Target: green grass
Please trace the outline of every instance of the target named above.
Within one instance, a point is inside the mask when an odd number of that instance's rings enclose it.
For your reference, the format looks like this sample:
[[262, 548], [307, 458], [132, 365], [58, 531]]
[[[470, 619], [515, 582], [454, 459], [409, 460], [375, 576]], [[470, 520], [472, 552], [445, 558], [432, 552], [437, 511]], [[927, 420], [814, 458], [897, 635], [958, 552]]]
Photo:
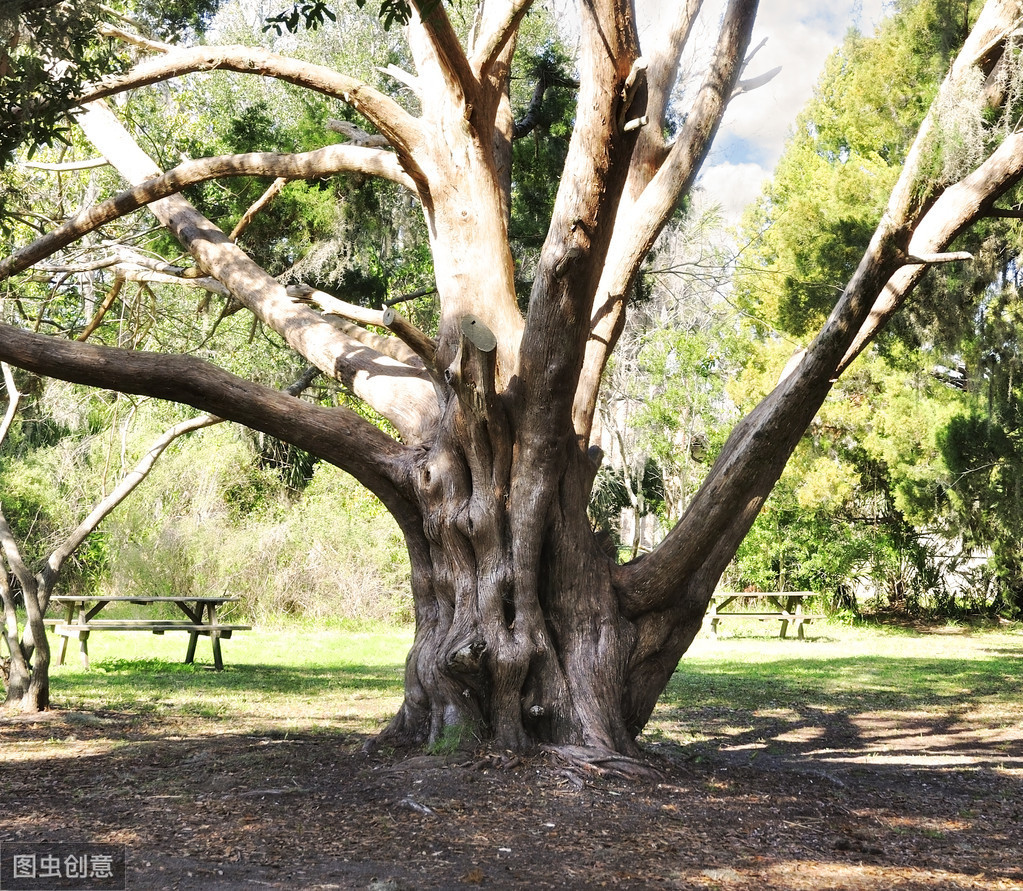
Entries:
[[897, 718], [931, 727], [968, 720], [988, 727], [1006, 727], [1023, 721], [1020, 679], [1023, 671], [1023, 635], [1018, 631], [977, 631], [945, 627], [925, 633], [871, 626], [847, 627], [817, 623], [807, 630], [807, 641], [737, 635], [715, 639], [701, 635], [678, 666], [644, 734], [648, 740], [693, 745], [730, 739], [769, 740], [793, 728], [826, 722], [841, 714], [858, 725]]
[[[647, 740], [681, 744], [700, 743], [779, 722], [804, 723], [813, 715], [895, 713], [931, 716], [935, 720], [966, 714], [1002, 726], [1023, 720], [1020, 680], [1023, 663], [1023, 634], [1017, 631], [974, 632], [961, 628], [942, 628], [933, 633], [912, 633], [877, 627], [849, 627], [816, 623], [807, 629], [807, 641], [783, 640], [768, 635], [748, 636], [743, 631], [716, 639], [701, 635], [677, 668], [644, 735]], [[380, 626], [322, 628], [300, 624], [237, 633], [222, 644], [226, 669], [219, 673], [209, 670], [212, 661], [209, 640], [200, 638], [194, 666], [182, 664], [188, 637], [183, 633], [97, 632], [89, 640], [92, 670], [82, 670], [72, 642], [66, 666], [52, 668], [52, 699], [57, 707], [78, 711], [206, 718], [247, 724], [330, 730], [343, 726], [370, 733], [394, 713], [401, 702], [404, 660], [412, 639], [411, 629]]]
[[177, 714], [257, 722], [265, 720], [310, 728], [356, 723], [369, 730], [396, 710], [401, 700], [404, 660], [412, 639], [411, 630], [380, 626], [349, 630], [343, 628], [315, 629], [298, 623], [293, 627], [238, 632], [221, 644], [226, 670], [214, 672], [209, 639], [199, 638], [194, 665], [183, 664], [188, 638], [185, 633], [94, 632], [89, 639], [90, 670], [81, 667], [75, 641], [70, 645], [65, 665], [52, 668], [51, 697], [57, 707], [81, 711], [130, 711], [142, 714]]

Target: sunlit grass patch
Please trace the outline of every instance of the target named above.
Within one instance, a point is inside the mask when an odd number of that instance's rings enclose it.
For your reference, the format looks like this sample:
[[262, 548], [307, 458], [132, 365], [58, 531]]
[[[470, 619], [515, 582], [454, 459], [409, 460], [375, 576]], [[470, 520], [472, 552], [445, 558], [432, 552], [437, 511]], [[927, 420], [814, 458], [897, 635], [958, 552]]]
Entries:
[[212, 672], [209, 640], [199, 639], [195, 665], [183, 664], [188, 635], [169, 633], [161, 636], [137, 632], [97, 632], [89, 640], [91, 670], [82, 669], [76, 652], [69, 652], [66, 665], [54, 669], [51, 687], [55, 707], [81, 711], [130, 711], [145, 715], [167, 715], [321, 728], [335, 722], [360, 723], [373, 729], [400, 706], [405, 658], [411, 642], [411, 631], [387, 626], [358, 630], [302, 627], [238, 632], [222, 643], [226, 670]]

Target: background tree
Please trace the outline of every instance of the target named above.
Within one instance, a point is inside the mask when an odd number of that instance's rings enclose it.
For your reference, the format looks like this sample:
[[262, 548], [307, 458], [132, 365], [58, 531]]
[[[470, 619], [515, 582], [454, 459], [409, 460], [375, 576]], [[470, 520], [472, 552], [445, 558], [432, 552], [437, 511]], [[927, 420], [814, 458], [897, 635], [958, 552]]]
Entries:
[[[769, 509], [762, 522], [773, 526], [741, 549], [748, 577], [772, 575], [753, 566], [765, 554], [754, 544], [789, 526], [791, 538], [815, 539], [814, 526], [823, 521], [836, 533], [820, 540], [856, 544], [827, 559], [832, 572], [821, 576], [810, 550], [793, 552], [791, 566], [813, 590], [832, 591], [865, 578], [883, 603], [901, 607], [953, 608], [960, 567], [972, 548], [983, 548], [1000, 540], [993, 524], [979, 530], [956, 487], [965, 483], [962, 460], [952, 472], [954, 433], [970, 425], [952, 419], [958, 413], [975, 411], [982, 401], [972, 396], [985, 372], [980, 356], [992, 355], [987, 305], [996, 289], [1011, 302], [1019, 223], [994, 217], [981, 222], [958, 242], [978, 260], [934, 269], [922, 280], [913, 300], [880, 337], [865, 365], [841, 384], [802, 449], [819, 459], [790, 466], [789, 491], [804, 493], [786, 509]], [[833, 55], [764, 196], [747, 220], [747, 237], [755, 238], [752, 267], [739, 276], [739, 300], [747, 311], [767, 324], [761, 329], [801, 340], [820, 323], [881, 216], [880, 195], [898, 175], [915, 131], [977, 9], [968, 4], [927, 1], [902, 5], [871, 40], [852, 33]], [[981, 108], [957, 101], [952, 91], [935, 106], [943, 147], [927, 163], [935, 180], [955, 178], [985, 150], [992, 133]], [[1018, 90], [1015, 54], [990, 78], [990, 89]], [[854, 483], [839, 505], [808, 493], [843, 492], [842, 474]], [[837, 474], [831, 488], [813, 480], [826, 465]], [[993, 489], [987, 501], [994, 515], [1002, 503]], [[863, 522], [869, 518], [870, 536], [865, 541]], [[791, 523], [805, 523], [805, 537]], [[978, 602], [967, 593], [964, 608]], [[1011, 585], [1012, 569], [1002, 576]], [[1013, 344], [1013, 334], [999, 342]]]
[[[144, 456], [94, 508], [33, 568], [19, 543], [0, 503], [0, 595], [5, 617], [5, 641], [8, 653], [3, 665], [6, 694], [4, 706], [33, 712], [49, 707], [49, 675], [50, 651], [43, 621], [49, 601], [60, 579], [64, 566], [107, 516], [138, 486], [167, 447], [177, 438], [195, 430], [220, 422], [219, 418], [203, 415], [173, 426], [153, 442]], [[21, 396], [10, 368], [5, 362], [3, 368], [9, 406], [0, 433], [1, 445], [16, 415]], [[17, 582], [25, 616], [24, 627], [20, 622], [14, 593], [10, 581], [12, 575]]]
[[[508, 228], [512, 175], [510, 140], [515, 118], [508, 97], [509, 63], [528, 3], [486, 2], [463, 37], [445, 8], [413, 9], [406, 33], [415, 73], [402, 74], [412, 93], [408, 104], [333, 69], [250, 46], [154, 47], [155, 57], [82, 93], [78, 125], [133, 188], [2, 261], [0, 275], [18, 275], [98, 223], [145, 203], [200, 268], [312, 364], [344, 383], [389, 423], [392, 436], [349, 409], [320, 407], [238, 377], [190, 355], [115, 351], [3, 326], [0, 358], [83, 383], [179, 400], [297, 444], [346, 470], [378, 495], [402, 528], [410, 556], [417, 633], [406, 666], [405, 701], [382, 739], [394, 743], [422, 743], [462, 729], [516, 750], [540, 743], [580, 746], [602, 758], [630, 755], [661, 691], [698, 629], [714, 587], [835, 380], [877, 334], [930, 264], [959, 257], [943, 253], [956, 236], [985, 213], [1023, 174], [1022, 136], [993, 127], [986, 155], [958, 178], [936, 178], [930, 161], [945, 152], [933, 116], [925, 120], [878, 226], [827, 322], [777, 386], [735, 429], [680, 520], [652, 553], [620, 566], [598, 545], [586, 512], [599, 455], [589, 449], [603, 370], [620, 336], [630, 296], [644, 258], [694, 182], [727, 103], [738, 90], [756, 4], [734, 0], [726, 8], [712, 61], [675, 135], [662, 126], [698, 4], [684, 4], [641, 57], [631, 5], [601, 0], [580, 5], [577, 110], [561, 179], [524, 314], [520, 308]], [[177, 192], [205, 178], [236, 174], [319, 179], [340, 171], [383, 177], [408, 189], [424, 209], [440, 312], [434, 338], [394, 313], [354, 310], [310, 287], [300, 302]], [[101, 100], [124, 91], [215, 68], [275, 77], [349, 103], [390, 146], [339, 144], [306, 153], [245, 155], [187, 162], [164, 175]], [[984, 92], [982, 82], [1003, 56], [1021, 14], [1017, 3], [991, 0], [950, 71], [945, 91], [972, 97], [994, 123], [1003, 122], [1005, 94]], [[341, 314], [379, 330], [329, 320]]]

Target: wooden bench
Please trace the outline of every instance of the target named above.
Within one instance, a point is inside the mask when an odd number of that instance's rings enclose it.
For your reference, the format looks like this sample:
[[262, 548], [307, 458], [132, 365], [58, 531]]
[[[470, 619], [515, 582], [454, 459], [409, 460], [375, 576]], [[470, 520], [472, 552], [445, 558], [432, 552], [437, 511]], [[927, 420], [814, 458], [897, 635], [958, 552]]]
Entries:
[[[713, 595], [708, 612], [705, 618], [709, 620], [712, 633], [717, 637], [719, 624], [726, 619], [735, 618], [756, 619], [760, 621], [781, 621], [780, 638], [786, 638], [790, 623], [795, 626], [798, 639], [804, 639], [804, 626], [813, 620], [827, 618], [824, 614], [803, 612], [803, 600], [819, 596], [813, 592], [801, 592], [756, 592], [744, 593], [726, 592]], [[741, 605], [753, 601], [753, 606], [747, 610], [724, 609], [732, 604]], [[765, 601], [776, 609], [758, 608], [757, 601]]]
[[[145, 631], [161, 635], [169, 631], [184, 631], [190, 634], [184, 663], [193, 664], [198, 636], [208, 636], [211, 641], [215, 669], [219, 671], [224, 668], [220, 640], [230, 639], [234, 631], [252, 630], [250, 625], [219, 622], [216, 608], [222, 604], [238, 601], [237, 597], [112, 596], [100, 595], [88, 597], [69, 595], [58, 595], [51, 598], [51, 603], [61, 603], [67, 607], [64, 619], [46, 619], [45, 623], [62, 639], [57, 665], [64, 664], [68, 643], [72, 637], [77, 637], [83, 666], [89, 668], [88, 639], [91, 632], [100, 630]], [[185, 614], [185, 619], [144, 618], [104, 619], [95, 617], [110, 603], [126, 603], [148, 605], [155, 603], [172, 603]]]

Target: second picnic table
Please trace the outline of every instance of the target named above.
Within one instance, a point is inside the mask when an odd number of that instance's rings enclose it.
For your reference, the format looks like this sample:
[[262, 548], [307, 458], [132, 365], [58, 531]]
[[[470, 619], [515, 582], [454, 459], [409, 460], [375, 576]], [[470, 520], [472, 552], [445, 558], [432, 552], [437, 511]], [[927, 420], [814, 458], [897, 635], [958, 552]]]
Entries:
[[[221, 623], [217, 614], [217, 608], [224, 604], [237, 601], [237, 596], [162, 596], [54, 595], [49, 602], [65, 606], [65, 618], [46, 620], [62, 638], [58, 662], [63, 665], [70, 637], [77, 637], [83, 666], [88, 667], [88, 639], [91, 632], [99, 630], [140, 630], [160, 634], [170, 631], [187, 631], [190, 638], [184, 663], [193, 663], [199, 635], [210, 637], [216, 671], [223, 670], [223, 662], [220, 639], [229, 639], [234, 631], [251, 630], [249, 625]], [[146, 605], [161, 603], [174, 604], [184, 615], [186, 619], [138, 618], [116, 619], [99, 619], [95, 617], [111, 603], [124, 603]]]
[[[790, 622], [795, 625], [798, 638], [804, 640], [804, 625], [815, 619], [824, 619], [825, 615], [802, 612], [804, 600], [818, 596], [813, 592], [804, 591], [794, 592], [724, 592], [713, 595], [706, 618], [709, 619], [712, 633], [717, 636], [719, 623], [725, 618], [755, 618], [763, 621], [776, 620], [781, 621], [780, 637], [785, 639]], [[754, 601], [753, 607], [745, 610], [725, 609], [733, 604], [748, 603]], [[769, 607], [760, 607], [756, 600], [765, 601]]]

